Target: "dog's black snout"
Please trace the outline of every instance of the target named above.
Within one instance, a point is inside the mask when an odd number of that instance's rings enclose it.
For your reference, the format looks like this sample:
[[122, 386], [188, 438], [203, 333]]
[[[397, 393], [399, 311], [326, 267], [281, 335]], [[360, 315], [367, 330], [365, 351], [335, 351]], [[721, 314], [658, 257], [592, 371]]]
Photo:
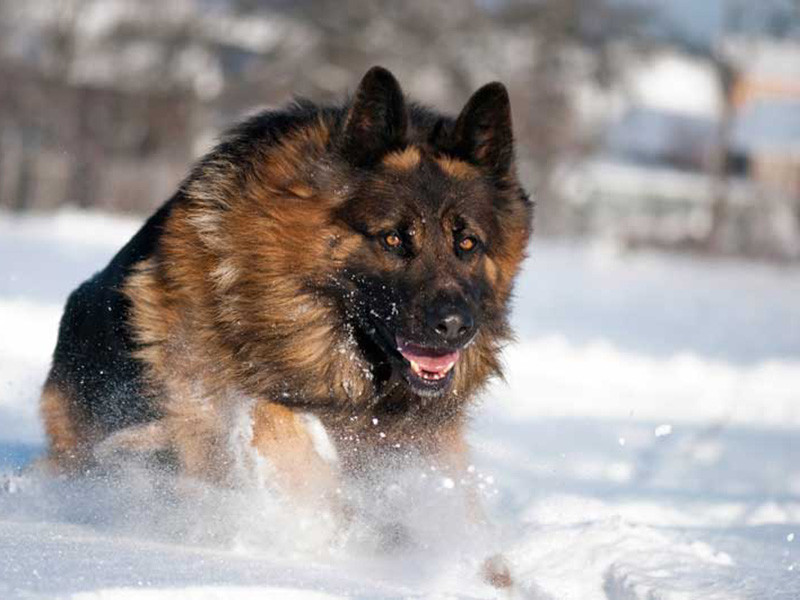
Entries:
[[450, 306], [446, 306], [437, 311], [433, 311], [429, 316], [429, 325], [441, 339], [451, 344], [461, 343], [470, 337], [474, 328], [474, 320], [469, 311], [465, 308]]

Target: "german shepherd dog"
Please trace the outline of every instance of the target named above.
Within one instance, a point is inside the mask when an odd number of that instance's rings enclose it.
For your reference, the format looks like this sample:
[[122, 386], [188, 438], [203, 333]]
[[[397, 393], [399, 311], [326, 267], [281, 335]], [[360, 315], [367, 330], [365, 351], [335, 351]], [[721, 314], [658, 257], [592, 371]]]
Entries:
[[[498, 351], [509, 338], [508, 309], [513, 281], [523, 259], [532, 226], [532, 206], [515, 173], [510, 106], [505, 86], [493, 82], [477, 90], [455, 120], [406, 100], [393, 74], [376, 66], [365, 75], [352, 98], [340, 106], [320, 106], [302, 99], [282, 110], [262, 112], [232, 129], [218, 146], [199, 161], [177, 191], [103, 269], [75, 290], [68, 299], [41, 405], [49, 443], [45, 464], [61, 472], [83, 472], [110, 448], [165, 452], [182, 474], [222, 483], [230, 478], [231, 459], [226, 446], [235, 413], [246, 410], [252, 426], [251, 445], [267, 464], [276, 484], [292, 497], [313, 501], [330, 495], [342, 475], [357, 473], [378, 456], [412, 449], [457, 474], [469, 465], [464, 433], [469, 403], [499, 368]], [[510, 585], [501, 567], [488, 576], [497, 585]]]

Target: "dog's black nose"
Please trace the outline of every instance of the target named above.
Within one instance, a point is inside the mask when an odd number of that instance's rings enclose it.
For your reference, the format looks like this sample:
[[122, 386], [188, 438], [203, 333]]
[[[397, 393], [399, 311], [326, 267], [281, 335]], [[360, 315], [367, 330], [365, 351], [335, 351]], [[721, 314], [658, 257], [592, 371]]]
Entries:
[[453, 344], [465, 341], [472, 333], [474, 326], [474, 321], [472, 316], [468, 310], [456, 308], [451, 306], [445, 310], [437, 311], [431, 315], [430, 325], [437, 335], [447, 342]]

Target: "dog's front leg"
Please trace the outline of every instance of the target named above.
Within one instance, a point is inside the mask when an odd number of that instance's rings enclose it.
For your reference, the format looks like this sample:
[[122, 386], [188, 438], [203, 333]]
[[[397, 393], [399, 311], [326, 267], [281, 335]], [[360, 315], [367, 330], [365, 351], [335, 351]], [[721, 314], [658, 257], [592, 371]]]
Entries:
[[336, 450], [318, 419], [311, 415], [299, 412], [278, 404], [263, 401], [256, 404], [253, 410], [253, 433], [252, 444], [270, 466], [278, 488], [290, 497], [305, 506], [326, 505], [333, 508], [337, 506], [336, 495], [339, 479]]
[[[461, 420], [440, 431], [434, 451], [434, 454], [443, 470], [452, 474], [453, 478], [457, 480], [464, 478], [468, 472], [470, 464], [470, 450], [465, 435], [465, 425]], [[507, 562], [502, 554], [493, 554], [483, 562], [480, 573], [481, 578], [486, 582], [496, 588], [512, 590], [515, 585]], [[489, 528], [490, 524], [484, 509], [475, 483], [470, 481], [467, 485], [463, 486], [467, 516], [470, 522], [479, 528]]]

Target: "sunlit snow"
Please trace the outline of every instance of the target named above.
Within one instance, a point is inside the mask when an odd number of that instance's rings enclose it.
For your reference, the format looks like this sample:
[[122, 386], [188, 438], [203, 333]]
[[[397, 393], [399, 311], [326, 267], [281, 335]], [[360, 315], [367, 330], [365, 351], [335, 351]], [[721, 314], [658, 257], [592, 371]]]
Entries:
[[[0, 598], [67, 598], [87, 600], [322, 598], [496, 597], [475, 578], [479, 556], [502, 549], [527, 597], [586, 600], [609, 598], [797, 599], [800, 589], [800, 407], [800, 268], [655, 254], [623, 254], [614, 247], [535, 241], [518, 287], [514, 318], [520, 341], [505, 351], [507, 381], [494, 384], [475, 408], [472, 432], [473, 462], [460, 479], [423, 469], [402, 470], [363, 484], [354, 501], [366, 513], [399, 515], [418, 543], [399, 552], [374, 552], [369, 526], [355, 532], [347, 543], [332, 544], [327, 518], [290, 507], [267, 486], [223, 491], [190, 483], [177, 497], [170, 485], [133, 466], [106, 481], [64, 482], [13, 474], [40, 453], [44, 439], [35, 404], [55, 340], [61, 308], [69, 290], [104, 264], [138, 226], [138, 221], [72, 212], [50, 216], [18, 218], [0, 214], [0, 474], [0, 552]], [[498, 530], [490, 536], [474, 534], [457, 518], [459, 490], [467, 482], [477, 483]]]

